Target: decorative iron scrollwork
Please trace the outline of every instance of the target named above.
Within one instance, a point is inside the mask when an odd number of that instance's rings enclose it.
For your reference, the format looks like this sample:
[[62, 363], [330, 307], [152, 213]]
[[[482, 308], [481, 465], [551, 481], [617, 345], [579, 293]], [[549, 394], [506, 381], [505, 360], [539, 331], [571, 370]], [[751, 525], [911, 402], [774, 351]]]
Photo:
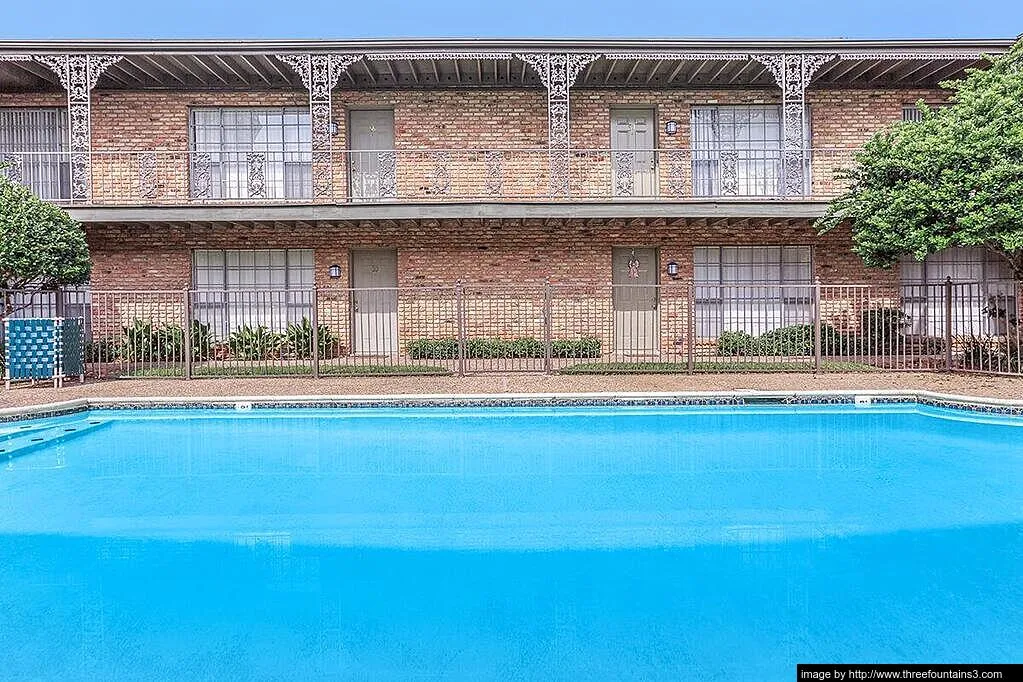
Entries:
[[724, 150], [719, 153], [720, 179], [720, 191], [723, 196], [737, 196], [739, 192], [738, 159], [738, 153], [733, 150]]
[[762, 53], [750, 57], [764, 65], [782, 90], [782, 154], [783, 178], [782, 195], [787, 196], [803, 196], [807, 191], [806, 139], [808, 127], [806, 117], [805, 91], [817, 70], [826, 63], [835, 58], [835, 54], [814, 54]]
[[139, 155], [138, 160], [138, 172], [139, 194], [141, 198], [151, 199], [156, 197], [158, 191], [157, 168], [157, 157], [155, 153], [151, 152], [144, 152]]
[[248, 152], [246, 155], [247, 177], [247, 196], [250, 198], [266, 198], [266, 178], [265, 174], [266, 158], [266, 154], [262, 152]]
[[67, 93], [69, 125], [69, 141], [71, 184], [71, 200], [76, 201], [88, 201], [91, 197], [91, 91], [96, 85], [100, 76], [110, 66], [120, 60], [120, 56], [90, 55], [65, 55], [36, 55], [35, 60], [51, 69], [57, 76]]
[[204, 152], [197, 152], [192, 155], [191, 172], [191, 184], [192, 186], [191, 197], [200, 199], [208, 199], [212, 197], [212, 157], [210, 153]]
[[667, 166], [668, 170], [667, 187], [669, 195], [676, 197], [683, 197], [686, 193], [686, 179], [688, 167], [688, 159], [686, 154], [682, 150], [675, 149], [668, 151], [668, 161]]
[[613, 158], [614, 196], [619, 197], [630, 197], [634, 195], [635, 191], [635, 153], [626, 151], [614, 151]]
[[393, 198], [397, 196], [397, 182], [396, 153], [392, 151], [382, 151], [377, 153], [378, 171], [378, 196], [382, 198]]
[[340, 78], [351, 65], [363, 57], [359, 54], [333, 53], [317, 54], [277, 54], [277, 58], [289, 66], [298, 74], [309, 93], [309, 102], [311, 126], [311, 150], [313, 197], [319, 199], [333, 197], [333, 164], [331, 127], [332, 93]]
[[523, 61], [533, 67], [547, 90], [548, 98], [549, 191], [551, 196], [566, 197], [570, 195], [570, 179], [569, 175], [570, 161], [570, 90], [584, 67], [599, 58], [600, 54], [578, 53], [527, 53], [516, 55]]
[[503, 165], [504, 153], [501, 151], [489, 150], [484, 153], [484, 160], [486, 167], [486, 176], [485, 187], [486, 191], [489, 196], [503, 196]]
[[429, 192], [431, 195], [445, 195], [449, 194], [451, 187], [451, 178], [449, 166], [450, 158], [450, 153], [446, 151], [436, 151], [431, 154], [433, 165], [433, 170]]

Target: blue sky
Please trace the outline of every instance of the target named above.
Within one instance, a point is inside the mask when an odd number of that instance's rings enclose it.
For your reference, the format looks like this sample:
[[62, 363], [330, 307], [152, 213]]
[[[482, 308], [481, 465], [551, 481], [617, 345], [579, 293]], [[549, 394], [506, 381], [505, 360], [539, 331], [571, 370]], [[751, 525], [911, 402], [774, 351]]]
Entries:
[[225, 2], [214, 0], [6, 0], [0, 21], [0, 38], [218, 38], [501, 37], [840, 37], [852, 38], [939, 37], [1012, 37], [1023, 31], [1023, 1], [1019, 0], [728, 0], [647, 0], [643, 2], [600, 0], [321, 0], [254, 0]]

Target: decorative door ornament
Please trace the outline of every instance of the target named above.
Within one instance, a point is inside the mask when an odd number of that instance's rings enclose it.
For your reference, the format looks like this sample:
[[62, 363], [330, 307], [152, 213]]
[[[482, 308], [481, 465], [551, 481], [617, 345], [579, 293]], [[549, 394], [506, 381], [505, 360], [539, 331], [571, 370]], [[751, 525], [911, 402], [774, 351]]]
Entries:
[[636, 255], [634, 248], [631, 252], [630, 259], [628, 262], [628, 277], [631, 279], [639, 279], [640, 275], [640, 267], [641, 265], [640, 261]]

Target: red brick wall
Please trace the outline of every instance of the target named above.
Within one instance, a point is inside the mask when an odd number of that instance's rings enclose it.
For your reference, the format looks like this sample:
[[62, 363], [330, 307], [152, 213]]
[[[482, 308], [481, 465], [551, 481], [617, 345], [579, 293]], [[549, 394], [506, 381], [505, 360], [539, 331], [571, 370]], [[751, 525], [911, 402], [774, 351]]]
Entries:
[[407, 221], [345, 225], [323, 224], [302, 228], [293, 225], [214, 227], [87, 226], [87, 232], [94, 263], [93, 288], [182, 289], [189, 285], [191, 250], [199, 248], [255, 249], [272, 248], [314, 248], [317, 285], [330, 286], [327, 270], [335, 262], [343, 268], [342, 284], [348, 281], [349, 251], [354, 248], [381, 247], [397, 248], [399, 286], [450, 284], [459, 278], [472, 283], [515, 283], [540, 282], [548, 275], [554, 283], [600, 285], [611, 284], [611, 249], [616, 246], [647, 246], [660, 248], [662, 280], [666, 261], [673, 259], [680, 264], [680, 279], [691, 279], [693, 248], [700, 245], [752, 245], [809, 244], [814, 246], [815, 275], [825, 284], [858, 283], [895, 284], [895, 273], [865, 268], [850, 248], [849, 232], [840, 229], [820, 237], [805, 221], [788, 226], [751, 222], [729, 226], [709, 224], [705, 221], [682, 221], [677, 225], [639, 225], [624, 221]]
[[[436, 200], [432, 187], [439, 168], [447, 172], [448, 197], [478, 197], [485, 194], [486, 159], [471, 149], [503, 149], [503, 197], [534, 198], [547, 193], [547, 128], [546, 93], [540, 89], [338, 90], [334, 93], [334, 117], [340, 129], [335, 139], [335, 199], [346, 199], [347, 113], [353, 109], [388, 108], [395, 110], [395, 146], [398, 151], [398, 197]], [[188, 200], [188, 109], [203, 106], [306, 106], [306, 92], [258, 92], [94, 91], [93, 96], [93, 148], [110, 154], [96, 156], [93, 171], [94, 202], [101, 203], [180, 203]], [[608, 195], [611, 163], [608, 154], [586, 154], [584, 150], [610, 147], [610, 110], [617, 106], [651, 106], [658, 112], [657, 145], [665, 150], [689, 149], [691, 106], [713, 104], [766, 104], [780, 101], [777, 89], [715, 90], [679, 89], [575, 89], [572, 101], [572, 144], [579, 151], [572, 159], [573, 195], [601, 197]], [[948, 94], [938, 90], [810, 90], [807, 94], [813, 132], [815, 193], [829, 193], [838, 189], [831, 170], [850, 164], [850, 148], [861, 145], [877, 128], [900, 119], [902, 106], [920, 100], [943, 102]], [[158, 189], [155, 197], [140, 196], [139, 151], [174, 152], [158, 155]], [[61, 106], [65, 100], [61, 93], [0, 94], [0, 106]], [[661, 158], [660, 193], [670, 195], [668, 158]], [[671, 118], [681, 123], [675, 136], [663, 135], [663, 123]], [[683, 186], [688, 187], [689, 163], [684, 158], [681, 168]], [[446, 159], [421, 150], [453, 150]]]

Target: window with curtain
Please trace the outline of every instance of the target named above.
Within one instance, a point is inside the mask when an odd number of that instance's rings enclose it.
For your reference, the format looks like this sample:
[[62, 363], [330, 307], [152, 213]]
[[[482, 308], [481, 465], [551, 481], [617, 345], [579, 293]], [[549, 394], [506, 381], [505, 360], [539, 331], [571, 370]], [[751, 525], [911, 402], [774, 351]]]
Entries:
[[695, 196], [776, 196], [780, 194], [782, 175], [782, 126], [780, 105], [751, 105], [747, 106], [697, 106], [692, 108], [693, 188]]
[[241, 325], [263, 325], [280, 332], [290, 323], [311, 317], [314, 278], [313, 249], [273, 249], [268, 250], [197, 250], [193, 252], [193, 285], [196, 290], [193, 315], [195, 319], [210, 326], [216, 336], [224, 338]]
[[261, 107], [257, 108], [200, 108], [191, 110], [192, 184], [193, 195], [201, 195], [202, 191], [197, 185], [201, 161], [196, 153], [210, 154], [210, 198], [250, 198], [250, 176], [256, 168], [251, 164], [250, 153], [263, 154], [265, 197], [269, 199], [299, 199], [312, 197], [311, 123], [308, 107]]
[[903, 258], [900, 264], [903, 310], [910, 317], [908, 333], [931, 336], [944, 336], [945, 330], [946, 309], [944, 284], [949, 277], [956, 284], [953, 310], [954, 334], [1005, 333], [1006, 315], [1013, 317], [1017, 315], [1016, 284], [1008, 264], [996, 254], [986, 249], [954, 247], [930, 255], [922, 262], [908, 256]]
[[28, 187], [39, 197], [48, 201], [58, 201], [70, 198], [70, 169], [67, 148], [68, 126], [66, 108], [0, 108], [0, 162], [7, 166], [2, 172], [10, 178], [17, 179]]
[[812, 318], [812, 263], [810, 246], [709, 246], [694, 248], [694, 274], [696, 290], [696, 313], [697, 333], [700, 338], [715, 338], [725, 331], [744, 331], [755, 336], [779, 327], [795, 324], [809, 324]]

